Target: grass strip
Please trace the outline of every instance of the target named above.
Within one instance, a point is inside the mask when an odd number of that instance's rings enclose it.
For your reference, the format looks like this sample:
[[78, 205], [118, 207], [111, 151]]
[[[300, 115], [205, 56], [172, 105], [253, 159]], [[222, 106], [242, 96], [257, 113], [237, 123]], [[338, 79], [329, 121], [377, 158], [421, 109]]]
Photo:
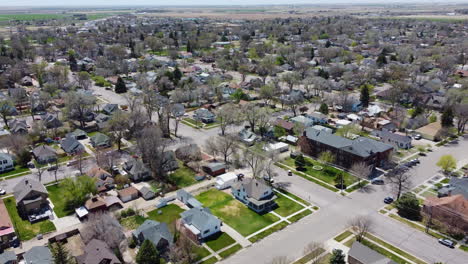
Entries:
[[232, 247], [225, 250], [220, 253], [219, 254], [220, 257], [225, 258], [226, 258], [232, 255], [238, 251], [242, 249], [242, 246], [238, 244], [237, 244], [233, 246]]
[[287, 222], [283, 221], [268, 229], [256, 235], [249, 238], [249, 241], [253, 243], [266, 237], [277, 231], [278, 231], [286, 227], [288, 224]]
[[312, 214], [312, 211], [308, 210], [304, 210], [304, 211], [289, 218], [288, 219], [291, 223], [296, 222], [305, 217], [308, 215]]
[[317, 256], [321, 255], [321, 254], [326, 251], [322, 248], [318, 248], [313, 251], [307, 254], [298, 260], [293, 263], [294, 264], [305, 264], [312, 260]]
[[398, 248], [382, 240], [371, 234], [367, 234], [366, 237], [371, 240], [388, 249], [402, 256], [407, 259], [412, 261], [418, 264], [425, 264], [427, 263], [423, 261]]
[[209, 258], [206, 260], [200, 263], [203, 264], [213, 264], [217, 262], [218, 261], [216, 257], [212, 256], [214, 257]]
[[[306, 176], [294, 170], [291, 170], [294, 174], [323, 187], [334, 192], [338, 192], [339, 190], [336, 188], [322, 182], [315, 179], [311, 176]], [[280, 163], [276, 163], [275, 165], [283, 169], [287, 170], [291, 169], [290, 168]]]
[[340, 242], [344, 240], [350, 236], [354, 234], [351, 231], [347, 230], [346, 231], [342, 233], [333, 239], [336, 241]]

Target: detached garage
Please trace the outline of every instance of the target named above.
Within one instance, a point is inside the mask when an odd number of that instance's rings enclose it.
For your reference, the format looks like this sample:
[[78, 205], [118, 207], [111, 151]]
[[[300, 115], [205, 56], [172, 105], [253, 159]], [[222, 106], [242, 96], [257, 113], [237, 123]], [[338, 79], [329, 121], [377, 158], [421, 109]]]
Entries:
[[131, 187], [126, 188], [119, 191], [118, 192], [118, 196], [123, 203], [128, 202], [136, 199], [139, 197], [139, 193], [137, 189], [131, 186]]

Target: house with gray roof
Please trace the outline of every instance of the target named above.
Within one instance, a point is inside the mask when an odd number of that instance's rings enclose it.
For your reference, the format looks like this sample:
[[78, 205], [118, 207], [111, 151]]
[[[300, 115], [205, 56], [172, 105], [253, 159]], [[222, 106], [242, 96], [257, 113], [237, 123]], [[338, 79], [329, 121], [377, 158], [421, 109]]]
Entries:
[[274, 193], [271, 187], [267, 185], [264, 181], [252, 178], [245, 178], [238, 181], [232, 185], [231, 190], [233, 195], [240, 201], [249, 207], [249, 208], [258, 213], [262, 213], [267, 212], [273, 209], [276, 205], [274, 200], [278, 197]]
[[172, 233], [170, 232], [167, 224], [151, 220], [146, 220], [143, 224], [138, 227], [134, 232], [133, 230], [132, 236], [139, 246], [146, 240], [148, 240], [153, 243], [153, 244], [160, 252], [163, 251], [173, 244], [174, 237]]
[[139, 190], [141, 197], [142, 197], [146, 200], [150, 200], [154, 198], [155, 198], [156, 195], [154, 191], [149, 188], [145, 186], [140, 189]]
[[186, 235], [193, 240], [198, 242], [215, 234], [219, 232], [222, 224], [221, 220], [214, 216], [208, 208], [196, 207], [189, 210], [185, 211], [180, 214], [181, 218], [179, 222], [178, 226], [184, 230]]
[[12, 156], [9, 154], [0, 152], [0, 172], [4, 172], [13, 170], [14, 168], [14, 162]]
[[375, 251], [359, 242], [355, 241], [352, 245], [348, 253], [348, 263], [351, 264], [395, 264], [397, 263]]
[[290, 119], [290, 121], [296, 124], [299, 124], [305, 127], [310, 127], [314, 125], [315, 121], [307, 116], [305, 116], [300, 115], [295, 117], [294, 117]]
[[110, 118], [110, 116], [102, 113], [100, 113], [95, 117], [95, 121], [98, 123], [102, 123], [108, 121]]
[[133, 180], [134, 181], [140, 181], [148, 178], [151, 176], [151, 172], [141, 160], [134, 158], [132, 158], [128, 160], [123, 164], [123, 169], [129, 174], [129, 178]]
[[60, 144], [62, 149], [67, 153], [70, 154], [76, 154], [81, 152], [84, 151], [84, 147], [76, 138], [72, 136], [68, 136], [62, 140]]
[[102, 110], [105, 114], [110, 115], [117, 110], [118, 110], [118, 105], [116, 104], [106, 104], [103, 108]]
[[37, 246], [33, 247], [24, 253], [23, 256], [25, 263], [42, 264], [53, 264], [54, 262], [53, 257], [50, 250], [47, 246]]
[[171, 112], [174, 117], [182, 117], [185, 113], [185, 109], [184, 105], [180, 104], [181, 103], [177, 103], [173, 105], [171, 109]]
[[193, 118], [204, 123], [213, 123], [215, 120], [216, 116], [212, 112], [205, 108], [200, 108], [194, 111], [194, 113]]
[[365, 137], [359, 137], [353, 140], [332, 134], [325, 131], [321, 131], [310, 127], [305, 130], [299, 141], [299, 144], [302, 152], [312, 156], [317, 157], [324, 151], [329, 151], [336, 156], [335, 164], [349, 169], [354, 163], [363, 162], [372, 167], [381, 166], [388, 160], [390, 155], [393, 150], [393, 146]]
[[182, 189], [181, 189], [177, 191], [176, 195], [177, 199], [186, 205], [190, 208], [202, 207], [202, 204], [188, 192], [186, 190]]
[[55, 162], [57, 159], [57, 153], [55, 149], [47, 145], [42, 145], [38, 146], [32, 150], [32, 153], [34, 157], [39, 164], [43, 164]]
[[100, 132], [94, 134], [94, 135], [90, 137], [90, 141], [91, 145], [95, 148], [104, 148], [111, 147], [111, 141], [110, 137], [102, 133], [98, 133]]
[[80, 129], [76, 129], [72, 132], [67, 134], [67, 137], [70, 136], [74, 137], [79, 140], [86, 139], [87, 137], [87, 133], [84, 131]]
[[13, 189], [13, 194], [15, 198], [19, 214], [24, 217], [41, 212], [44, 210], [49, 208], [49, 203], [47, 199], [49, 194], [43, 184], [36, 180], [27, 178], [23, 178]]
[[464, 177], [465, 178], [460, 178], [452, 177], [450, 180], [449, 184], [444, 187], [440, 188], [438, 191], [438, 198], [442, 197], [458, 195], [459, 194], [463, 196], [467, 201], [468, 199], [468, 178]]
[[26, 122], [26, 120], [12, 119], [14, 120], [10, 120], [8, 123], [10, 130], [13, 134], [23, 134], [28, 132], [28, 126]]
[[45, 125], [48, 129], [53, 128], [57, 128], [62, 126], [62, 122], [59, 120], [56, 114], [46, 113], [46, 114], [42, 116], [42, 120], [43, 120]]
[[257, 135], [254, 133], [249, 129], [243, 128], [239, 133], [239, 137], [242, 142], [250, 146], [254, 144], [257, 139]]
[[4, 251], [4, 252], [0, 254], [0, 264], [16, 264], [17, 262], [17, 258], [16, 254], [12, 251]]
[[121, 264], [121, 262], [116, 256], [107, 244], [103, 241], [96, 239], [92, 239], [84, 248], [84, 254], [76, 257], [77, 263], [80, 264]]
[[409, 136], [401, 135], [384, 129], [382, 130], [375, 130], [371, 133], [372, 135], [380, 138], [382, 142], [392, 145], [397, 149], [400, 148], [404, 149], [408, 149], [412, 147], [412, 138]]

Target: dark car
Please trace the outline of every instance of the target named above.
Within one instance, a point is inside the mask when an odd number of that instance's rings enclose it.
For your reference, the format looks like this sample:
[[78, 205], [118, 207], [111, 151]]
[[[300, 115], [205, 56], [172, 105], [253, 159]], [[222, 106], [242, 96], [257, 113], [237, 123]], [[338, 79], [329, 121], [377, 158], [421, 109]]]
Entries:
[[389, 204], [390, 204], [395, 200], [391, 197], [387, 197], [385, 198], [384, 199], [384, 203]]
[[370, 182], [373, 184], [378, 185], [383, 185], [384, 184], [384, 180], [380, 179], [374, 179]]
[[446, 246], [450, 248], [454, 248], [455, 244], [454, 242], [448, 239], [440, 239], [437, 241], [441, 244]]
[[292, 171], [290, 170], [288, 170], [288, 176], [292, 176]]
[[48, 166], [47, 171], [54, 171], [58, 170], [58, 166], [54, 165], [49, 167]]

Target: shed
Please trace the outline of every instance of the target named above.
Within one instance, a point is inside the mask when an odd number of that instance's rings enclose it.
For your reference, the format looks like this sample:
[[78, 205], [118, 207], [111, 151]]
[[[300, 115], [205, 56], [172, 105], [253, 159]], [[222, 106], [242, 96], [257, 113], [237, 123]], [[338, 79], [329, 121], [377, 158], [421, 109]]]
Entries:
[[156, 195], [154, 191], [153, 191], [149, 188], [145, 186], [143, 187], [139, 190], [140, 194], [145, 200], [149, 200], [155, 198]]
[[217, 176], [225, 173], [226, 171], [226, 166], [224, 163], [218, 162], [214, 162], [210, 163], [206, 163], [206, 164], [202, 166], [203, 171], [212, 176]]
[[176, 192], [178, 201], [179, 200], [186, 205], [191, 208], [201, 208], [203, 207], [202, 204], [189, 193], [186, 191], [182, 189]]

